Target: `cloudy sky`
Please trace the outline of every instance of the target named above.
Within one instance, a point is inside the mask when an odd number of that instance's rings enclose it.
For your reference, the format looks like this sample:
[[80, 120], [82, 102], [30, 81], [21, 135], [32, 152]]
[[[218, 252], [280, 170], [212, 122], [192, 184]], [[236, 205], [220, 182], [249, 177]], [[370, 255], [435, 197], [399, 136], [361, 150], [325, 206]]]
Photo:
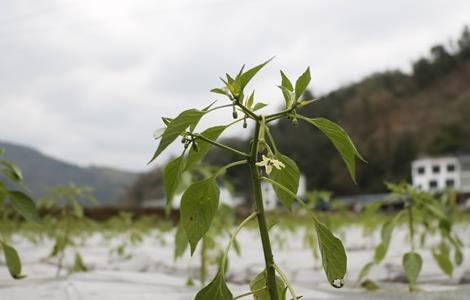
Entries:
[[[202, 107], [219, 97], [207, 91], [219, 85], [218, 77], [228, 72], [235, 73], [242, 64], [255, 65], [275, 55], [276, 59], [252, 83], [260, 100], [270, 103], [271, 111], [279, 104], [281, 94], [275, 86], [279, 81], [279, 68], [294, 78], [309, 65], [312, 71], [312, 87], [319, 95], [344, 84], [351, 83], [372, 72], [398, 68], [408, 71], [412, 61], [428, 52], [429, 47], [436, 43], [447, 43], [458, 36], [465, 24], [470, 24], [470, 0], [387, 1], [365, 0], [302, 1], [208, 0], [42, 0], [0, 0], [0, 139], [32, 146], [54, 157], [85, 166], [91, 164], [111, 166], [143, 171], [156, 146], [152, 138], [152, 130], [161, 127], [160, 116], [175, 116], [181, 109]], [[218, 114], [201, 124], [206, 125], [224, 122], [225, 114]], [[233, 128], [229, 135], [240, 134], [242, 128]], [[173, 147], [160, 162], [179, 149]]]

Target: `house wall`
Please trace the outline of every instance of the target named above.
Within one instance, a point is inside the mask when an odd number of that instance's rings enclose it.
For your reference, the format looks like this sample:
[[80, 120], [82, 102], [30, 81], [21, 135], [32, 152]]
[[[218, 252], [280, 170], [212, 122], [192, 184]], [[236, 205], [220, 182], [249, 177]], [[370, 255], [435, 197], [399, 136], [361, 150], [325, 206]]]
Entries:
[[412, 185], [424, 191], [436, 191], [451, 187], [459, 190], [461, 187], [461, 169], [459, 161], [456, 157], [442, 157], [438, 158], [427, 158], [416, 160], [412, 162]]

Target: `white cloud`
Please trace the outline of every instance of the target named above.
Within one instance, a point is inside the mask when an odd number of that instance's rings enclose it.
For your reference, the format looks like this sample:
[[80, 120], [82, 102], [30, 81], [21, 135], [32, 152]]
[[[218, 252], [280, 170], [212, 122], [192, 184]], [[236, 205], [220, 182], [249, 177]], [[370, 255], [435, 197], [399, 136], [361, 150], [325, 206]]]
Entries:
[[[142, 170], [156, 146], [152, 139], [152, 131], [160, 126], [160, 117], [176, 115], [183, 108], [204, 106], [216, 97], [207, 91], [219, 84], [218, 77], [228, 72], [236, 72], [243, 63], [254, 66], [272, 56], [277, 56], [256, 81], [257, 95], [264, 101], [271, 101], [275, 107], [280, 102], [279, 92], [275, 85], [279, 81], [278, 69], [283, 68], [294, 78], [310, 64], [312, 71], [312, 85], [316, 92], [325, 92], [375, 71], [392, 68], [408, 69], [411, 61], [426, 53], [432, 44], [445, 42], [459, 33], [465, 23], [470, 23], [470, 4], [467, 0], [445, 1], [340, 1], [218, 1], [83, 0], [55, 1], [9, 0], [0, 2], [0, 139], [27, 144], [59, 158], [84, 165], [93, 163]], [[223, 120], [223, 115], [217, 113], [211, 120], [216, 122]], [[240, 135], [240, 129], [232, 129], [230, 135]], [[178, 144], [166, 154], [166, 158], [177, 150]]]

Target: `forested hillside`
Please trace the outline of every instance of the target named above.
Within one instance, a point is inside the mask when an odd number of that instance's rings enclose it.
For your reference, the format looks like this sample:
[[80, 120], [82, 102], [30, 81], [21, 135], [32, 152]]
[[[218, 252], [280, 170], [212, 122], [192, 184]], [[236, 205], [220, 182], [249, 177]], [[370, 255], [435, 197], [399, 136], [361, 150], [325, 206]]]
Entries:
[[0, 148], [4, 148], [6, 151], [4, 158], [13, 162], [21, 168], [26, 184], [36, 198], [42, 196], [51, 188], [60, 185], [74, 184], [80, 186], [88, 186], [94, 189], [94, 195], [100, 203], [107, 203], [114, 202], [120, 199], [128, 187], [133, 183], [137, 176], [137, 173], [128, 172], [110, 168], [96, 167], [81, 167], [54, 159], [43, 154], [32, 148], [4, 142], [0, 142]]
[[[410, 178], [410, 161], [421, 155], [432, 155], [470, 152], [470, 31], [465, 28], [452, 51], [442, 44], [431, 47], [429, 56], [419, 59], [413, 63], [411, 75], [395, 69], [374, 74], [362, 80], [321, 96], [319, 100], [299, 113], [310, 116], [323, 116], [339, 123], [350, 134], [358, 149], [367, 161], [358, 165], [358, 185], [353, 184], [340, 157], [331, 144], [322, 134], [311, 126], [299, 122], [299, 127], [293, 130], [291, 120], [283, 120], [273, 126], [272, 133], [279, 142], [278, 147], [281, 151], [295, 160], [306, 177], [309, 189], [325, 189], [333, 191], [337, 195], [379, 192], [385, 191], [383, 182], [406, 180]], [[127, 195], [131, 202], [136, 203], [146, 198], [160, 198], [163, 192], [161, 188], [161, 172], [159, 170], [141, 176]], [[232, 177], [239, 192], [245, 192], [248, 187], [243, 179], [248, 174], [241, 168], [229, 169], [228, 175]], [[225, 153], [213, 148], [207, 157], [206, 164], [224, 164], [233, 160]], [[243, 148], [247, 148], [247, 141], [232, 139], [224, 142]], [[307, 92], [303, 98], [313, 98], [312, 92]]]

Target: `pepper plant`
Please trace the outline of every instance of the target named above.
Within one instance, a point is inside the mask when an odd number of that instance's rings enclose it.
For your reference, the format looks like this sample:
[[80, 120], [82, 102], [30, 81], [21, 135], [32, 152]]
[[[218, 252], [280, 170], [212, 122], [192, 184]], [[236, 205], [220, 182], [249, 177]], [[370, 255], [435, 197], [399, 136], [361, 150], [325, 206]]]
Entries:
[[[7, 216], [7, 212], [6, 201], [9, 200], [11, 207], [18, 213], [28, 221], [39, 225], [39, 215], [35, 203], [27, 193], [28, 190], [24, 183], [22, 173], [19, 167], [11, 162], [6, 160], [0, 159], [0, 206], [2, 219]], [[5, 233], [0, 231], [0, 248], [3, 252], [5, 261], [12, 279], [20, 279], [25, 277], [21, 271], [22, 267], [20, 258], [15, 248], [9, 244]], [[4, 155], [5, 150], [0, 147], [0, 158]], [[6, 180], [8, 180], [13, 188], [11, 188], [6, 184]], [[2, 177], [6, 179], [4, 183]]]
[[[309, 67], [293, 84], [282, 71], [280, 88], [286, 103], [281, 111], [269, 115], [258, 112], [268, 104], [259, 102], [255, 104], [255, 92], [246, 93], [246, 87], [251, 80], [270, 60], [261, 64], [245, 71], [244, 67], [234, 76], [227, 74], [225, 79], [221, 78], [224, 86], [211, 91], [225, 97], [228, 103], [217, 106], [213, 103], [202, 109], [190, 109], [182, 112], [174, 118], [162, 118], [166, 127], [156, 131], [154, 137], [160, 140], [157, 148], [150, 162], [154, 161], [169, 145], [179, 138], [184, 146], [181, 155], [169, 162], [163, 172], [167, 201], [170, 206], [185, 171], [197, 164], [208, 152], [211, 146], [219, 147], [238, 156], [240, 160], [227, 164], [212, 174], [190, 185], [182, 195], [180, 207], [181, 225], [189, 242], [191, 255], [193, 255], [199, 242], [208, 232], [219, 204], [219, 190], [217, 179], [229, 168], [245, 166], [249, 168], [254, 202], [253, 212], [239, 224], [231, 238], [220, 262], [219, 269], [212, 281], [196, 294], [195, 300], [236, 299], [251, 295], [258, 299], [284, 300], [288, 289], [293, 299], [299, 299], [286, 275], [276, 263], [273, 255], [263, 202], [261, 186], [262, 180], [272, 184], [279, 201], [290, 210], [296, 200], [301, 206], [306, 204], [296, 196], [298, 190], [300, 173], [295, 161], [280, 152], [270, 132], [270, 124], [282, 118], [289, 118], [296, 127], [299, 119], [316, 127], [328, 137], [341, 155], [353, 180], [355, 176], [355, 160], [361, 157], [346, 132], [337, 124], [325, 118], [312, 118], [299, 114], [296, 110], [314, 103], [314, 99], [303, 100], [302, 97], [311, 79]], [[226, 284], [227, 256], [237, 234], [248, 221], [257, 218], [266, 269], [255, 277], [250, 285], [251, 291], [234, 297]], [[312, 213], [311, 217], [316, 232], [324, 270], [331, 285], [337, 288], [342, 287], [346, 269], [346, 254], [341, 241], [333, 235], [327, 227]], [[248, 121], [254, 124], [248, 150], [240, 150], [216, 141], [227, 128], [241, 124], [243, 128], [248, 128]], [[230, 123], [209, 128], [197, 133], [196, 128], [201, 118], [218, 109], [230, 109], [234, 120]]]
[[63, 268], [67, 248], [74, 248], [74, 262], [69, 272], [78, 272], [87, 271], [88, 269], [84, 263], [82, 257], [78, 251], [77, 246], [78, 230], [73, 230], [83, 224], [86, 220], [83, 210], [82, 202], [86, 202], [95, 203], [96, 201], [92, 194], [92, 189], [87, 187], [80, 187], [73, 185], [67, 186], [59, 186], [51, 189], [49, 195], [40, 199], [40, 206], [50, 210], [54, 208], [58, 208], [58, 216], [53, 219], [55, 225], [51, 233], [55, 242], [49, 256], [58, 258], [57, 265], [56, 277], [59, 277]]
[[[373, 260], [365, 265], [359, 274], [358, 281], [359, 282], [366, 278], [371, 269], [382, 262], [386, 256], [392, 239], [394, 228], [403, 220], [407, 226], [408, 236], [410, 247], [409, 251], [403, 254], [402, 260], [402, 264], [406, 278], [408, 282], [410, 291], [418, 291], [416, 283], [422, 268], [423, 260], [418, 250], [418, 246], [424, 247], [426, 239], [430, 236], [439, 235], [439, 243], [431, 246], [431, 251], [432, 255], [442, 272], [449, 276], [452, 276], [454, 265], [461, 265], [463, 261], [463, 255], [462, 251], [463, 243], [453, 228], [455, 205], [455, 199], [450, 192], [444, 194], [439, 198], [431, 193], [419, 190], [409, 184], [405, 183], [395, 184], [387, 183], [387, 186], [391, 192], [392, 199], [398, 199], [404, 201], [403, 209], [395, 215], [392, 219], [388, 220], [382, 225], [381, 232], [381, 242], [376, 246]], [[378, 201], [370, 205], [370, 210], [377, 210], [381, 205], [383, 201]], [[455, 255], [451, 258], [452, 251]], [[418, 234], [420, 239], [418, 244]], [[371, 283], [368, 279], [366, 282]]]

